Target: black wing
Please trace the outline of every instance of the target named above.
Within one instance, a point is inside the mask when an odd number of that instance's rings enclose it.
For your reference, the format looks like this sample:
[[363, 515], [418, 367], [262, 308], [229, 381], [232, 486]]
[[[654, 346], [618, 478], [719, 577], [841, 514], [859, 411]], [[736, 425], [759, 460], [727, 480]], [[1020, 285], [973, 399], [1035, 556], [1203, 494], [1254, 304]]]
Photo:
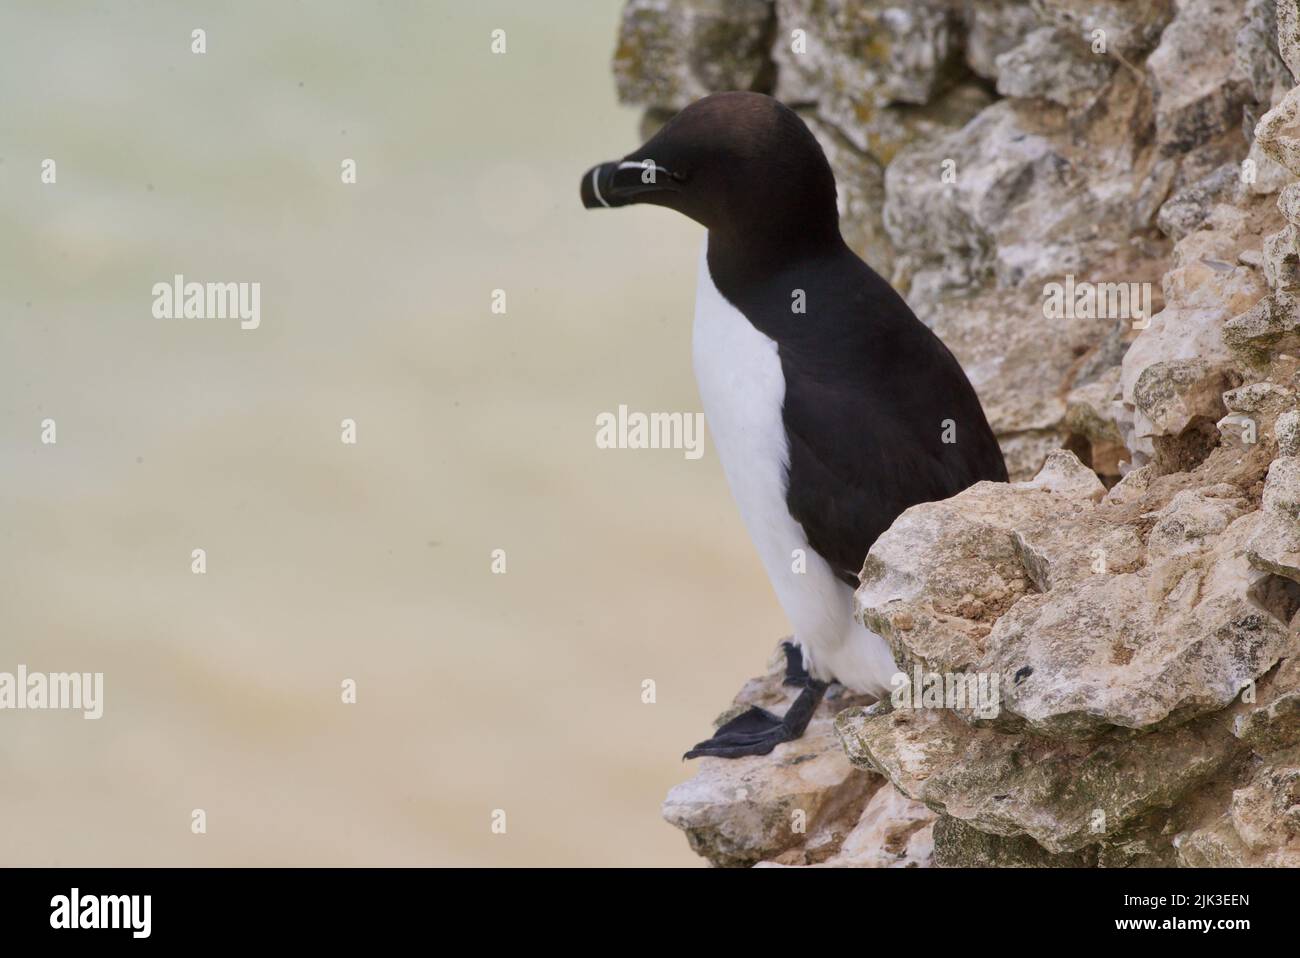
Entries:
[[[711, 276], [721, 292], [761, 331], [776, 341], [786, 382], [783, 416], [789, 442], [788, 509], [802, 525], [810, 544], [846, 582], [854, 585], [869, 548], [902, 511], [915, 504], [947, 498], [980, 480], [1006, 481], [1007, 475], [1002, 455], [972, 386], [951, 351], [914, 314], [892, 287], [843, 244], [829, 254], [792, 258], [783, 266], [767, 269], [711, 233], [708, 252]], [[803, 293], [806, 311], [791, 309], [793, 291]]]
[[898, 300], [902, 312], [858, 321], [870, 324], [870, 336], [845, 335], [842, 345], [851, 355], [824, 356], [794, 345], [781, 351], [786, 383], [784, 418], [790, 446], [787, 504], [793, 517], [802, 524], [810, 544], [846, 582], [854, 585], [869, 548], [903, 511], [914, 504], [948, 498], [980, 480], [1007, 481], [1004, 459], [972, 386], [948, 348]]

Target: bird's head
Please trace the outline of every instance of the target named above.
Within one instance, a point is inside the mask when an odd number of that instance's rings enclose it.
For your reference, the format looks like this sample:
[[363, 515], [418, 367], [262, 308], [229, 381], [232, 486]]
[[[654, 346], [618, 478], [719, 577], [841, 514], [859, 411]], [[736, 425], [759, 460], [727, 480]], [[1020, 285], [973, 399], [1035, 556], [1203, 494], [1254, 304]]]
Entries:
[[593, 209], [646, 203], [675, 209], [715, 232], [734, 237], [737, 242], [754, 242], [766, 237], [783, 242], [838, 237], [835, 180], [823, 151], [807, 126], [793, 111], [771, 97], [751, 92], [728, 92], [705, 97], [684, 108], [641, 147], [620, 159], [596, 165], [584, 174], [579, 188], [584, 206]]

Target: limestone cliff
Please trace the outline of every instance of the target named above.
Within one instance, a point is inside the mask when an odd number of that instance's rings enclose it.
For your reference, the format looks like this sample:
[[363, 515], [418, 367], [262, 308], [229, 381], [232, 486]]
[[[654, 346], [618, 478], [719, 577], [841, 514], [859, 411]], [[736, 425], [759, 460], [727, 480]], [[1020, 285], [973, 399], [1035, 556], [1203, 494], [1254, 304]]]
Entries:
[[[948, 501], [910, 508], [872, 548], [857, 597], [865, 622], [885, 637], [908, 675], [989, 679], [999, 692], [996, 711], [925, 701], [863, 703], [833, 689], [805, 738], [758, 758], [700, 761], [696, 776], [670, 792], [664, 813], [711, 862], [729, 865], [1300, 865], [1300, 284], [1300, 4], [1295, 0], [629, 0], [613, 64], [621, 99], [644, 106], [649, 127], [704, 93], [739, 88], [770, 92], [801, 111], [836, 167], [844, 235], [954, 350], [977, 388], [1018, 483], [979, 485]], [[775, 673], [749, 683], [736, 701], [778, 706], [785, 693]]]

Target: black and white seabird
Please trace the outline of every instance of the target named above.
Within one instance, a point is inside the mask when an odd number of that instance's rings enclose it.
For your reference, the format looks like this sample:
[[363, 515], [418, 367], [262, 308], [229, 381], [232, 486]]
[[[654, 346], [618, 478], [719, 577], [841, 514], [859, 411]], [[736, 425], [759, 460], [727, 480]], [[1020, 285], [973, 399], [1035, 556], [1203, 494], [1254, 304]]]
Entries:
[[590, 169], [581, 180], [581, 199], [588, 209], [650, 203], [675, 209], [707, 227], [707, 239], [700, 263], [693, 334], [694, 366], [705, 416], [731, 491], [794, 634], [795, 647], [787, 646], [787, 683], [804, 689], [782, 718], [755, 707], [727, 724], [685, 757], [766, 754], [777, 744], [801, 736], [828, 682], [837, 681], [856, 692], [885, 695], [897, 670], [886, 642], [854, 619], [853, 592], [868, 549], [904, 510], [917, 503], [948, 498], [980, 480], [1007, 481], [1005, 462], [974, 390], [954, 356], [890, 286], [849, 248], [840, 236], [834, 175], [817, 140], [796, 113], [770, 97], [748, 91], [710, 95], [686, 107], [636, 152]]

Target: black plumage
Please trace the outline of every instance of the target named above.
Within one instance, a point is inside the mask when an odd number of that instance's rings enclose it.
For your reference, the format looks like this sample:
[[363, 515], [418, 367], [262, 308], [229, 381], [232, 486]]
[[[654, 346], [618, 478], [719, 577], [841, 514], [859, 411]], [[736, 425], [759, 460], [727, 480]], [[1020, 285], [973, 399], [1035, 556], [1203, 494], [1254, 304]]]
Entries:
[[[837, 241], [813, 257], [800, 256], [788, 267], [758, 272], [728, 261], [728, 247], [710, 244], [710, 269], [721, 293], [759, 329], [777, 342], [786, 384], [783, 417], [789, 443], [788, 508], [803, 527], [811, 545], [847, 583], [854, 584], [870, 546], [903, 510], [918, 503], [948, 498], [980, 480], [1007, 481], [1003, 457], [975, 393], [955, 357], [930, 329], [918, 320], [899, 295], [836, 237]], [[802, 289], [806, 313], [792, 312], [792, 288]]]

